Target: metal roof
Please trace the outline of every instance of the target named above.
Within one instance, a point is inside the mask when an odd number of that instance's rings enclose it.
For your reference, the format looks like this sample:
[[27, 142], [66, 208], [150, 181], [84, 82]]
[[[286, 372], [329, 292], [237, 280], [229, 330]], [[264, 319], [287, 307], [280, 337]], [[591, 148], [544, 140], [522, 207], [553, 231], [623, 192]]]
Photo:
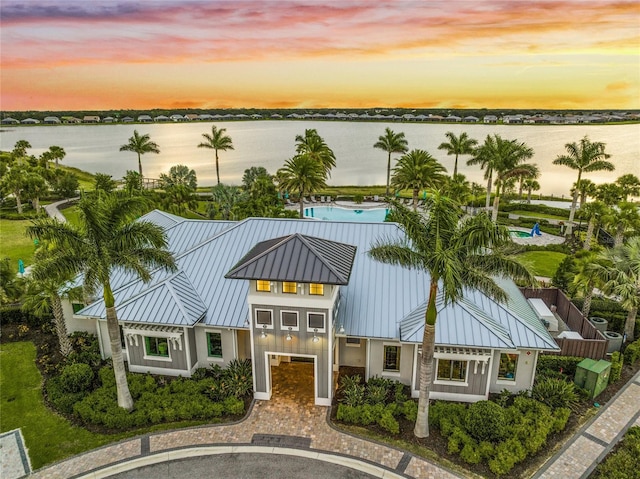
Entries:
[[[206, 306], [202, 323], [220, 327], [244, 328], [249, 315], [247, 300], [249, 282], [229, 279], [224, 276], [258, 244], [263, 243], [264, 252], [288, 237], [297, 233], [302, 236], [319, 238], [322, 244], [329, 242], [342, 243], [356, 248], [348, 284], [340, 287], [340, 304], [335, 320], [348, 336], [393, 339], [411, 342], [421, 342], [424, 311], [429, 285], [429, 275], [420, 270], [408, 269], [375, 261], [367, 253], [375, 240], [396, 241], [404, 238], [401, 230], [395, 223], [361, 223], [260, 218], [249, 218], [240, 222], [196, 221], [183, 220], [172, 225], [167, 230], [178, 267], [197, 295], [193, 302]], [[498, 281], [510, 297], [508, 305], [501, 305], [478, 292], [465, 291], [464, 300], [457, 304], [440, 307], [436, 333], [436, 344], [479, 347], [557, 349], [556, 345], [514, 283], [506, 278]], [[144, 295], [174, 276], [167, 272], [155, 271], [149, 284], [119, 272], [113, 274], [114, 293], [120, 320], [157, 323], [170, 320], [171, 314], [155, 305], [161, 300], [159, 296], [153, 298]], [[105, 317], [101, 299], [77, 314], [95, 317]], [[183, 309], [189, 298], [174, 292], [174, 298], [178, 296]], [[193, 315], [181, 312], [185, 318], [186, 324], [193, 320]], [[196, 244], [195, 235], [204, 240]], [[135, 319], [126, 315], [135, 311]]]
[[263, 241], [254, 246], [224, 277], [231, 279], [260, 279], [274, 281], [344, 285], [348, 284], [355, 255], [356, 247], [354, 246], [295, 233], [289, 236]]

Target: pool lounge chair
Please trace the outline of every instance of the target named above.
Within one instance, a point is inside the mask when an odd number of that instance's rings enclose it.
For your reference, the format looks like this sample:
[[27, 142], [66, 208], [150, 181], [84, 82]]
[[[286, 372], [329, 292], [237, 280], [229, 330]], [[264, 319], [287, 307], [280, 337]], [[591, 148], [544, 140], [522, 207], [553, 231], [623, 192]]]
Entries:
[[323, 203], [325, 203], [326, 199], [325, 196], [321, 196], [320, 198], [320, 202]]
[[326, 198], [326, 202], [329, 203], [333, 202], [332, 201], [332, 200], [331, 196], [327, 196]]
[[312, 203], [317, 203], [315, 196], [311, 196], [310, 198]]

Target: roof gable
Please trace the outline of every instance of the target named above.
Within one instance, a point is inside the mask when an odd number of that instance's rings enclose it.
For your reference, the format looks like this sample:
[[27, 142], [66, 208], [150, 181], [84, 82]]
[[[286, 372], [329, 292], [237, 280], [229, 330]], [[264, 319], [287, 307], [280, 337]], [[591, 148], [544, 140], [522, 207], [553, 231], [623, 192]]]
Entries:
[[260, 279], [274, 281], [286, 281], [306, 283], [314, 283], [347, 285], [355, 257], [356, 247], [351, 245], [305, 235], [299, 233], [295, 233], [287, 236], [263, 241], [257, 244], [224, 276], [229, 279]]

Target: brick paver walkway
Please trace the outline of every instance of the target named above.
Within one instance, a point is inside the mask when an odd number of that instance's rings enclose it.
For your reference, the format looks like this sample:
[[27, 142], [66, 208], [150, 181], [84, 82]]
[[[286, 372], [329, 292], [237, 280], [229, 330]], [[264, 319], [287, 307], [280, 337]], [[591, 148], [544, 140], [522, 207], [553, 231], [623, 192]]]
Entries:
[[427, 461], [396, 449], [339, 432], [329, 426], [326, 419], [328, 408], [313, 405], [313, 364], [297, 363], [282, 363], [277, 367], [273, 367], [273, 396], [271, 401], [256, 401], [249, 416], [242, 422], [230, 425], [206, 426], [159, 433], [128, 440], [80, 455], [38, 471], [31, 476], [40, 479], [68, 479], [112, 464], [166, 451], [191, 447], [221, 445], [255, 445], [295, 447], [353, 457], [366, 462], [377, 464], [407, 477], [438, 479], [455, 479], [459, 476]]
[[554, 478], [573, 479], [586, 479], [602, 460], [611, 450], [629, 428], [634, 425], [640, 425], [640, 371], [623, 389], [554, 456], [532, 477], [536, 479], [550, 479]]

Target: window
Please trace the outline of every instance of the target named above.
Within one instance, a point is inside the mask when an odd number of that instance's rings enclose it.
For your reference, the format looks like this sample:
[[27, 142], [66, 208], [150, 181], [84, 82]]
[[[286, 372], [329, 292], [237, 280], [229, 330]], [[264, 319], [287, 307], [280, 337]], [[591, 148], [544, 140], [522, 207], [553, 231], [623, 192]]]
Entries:
[[270, 281], [262, 280], [257, 280], [256, 286], [256, 290], [258, 291], [269, 292], [271, 291], [271, 283]]
[[384, 346], [384, 359], [383, 370], [388, 371], [400, 371], [400, 346]]
[[72, 303], [73, 312], [74, 314], [78, 312], [79, 311], [84, 308], [84, 304], [78, 303]]
[[324, 285], [322, 284], [315, 283], [311, 283], [309, 287], [310, 288], [309, 293], [311, 295], [324, 295]]
[[284, 330], [290, 327], [297, 330], [298, 328], [298, 312], [281, 311], [281, 325]]
[[502, 353], [500, 356], [499, 368], [498, 373], [498, 379], [501, 380], [515, 381], [516, 377], [516, 373], [518, 358], [518, 354]]
[[168, 340], [167, 338], [153, 337], [145, 337], [145, 352], [147, 356], [152, 356], [159, 357], [168, 358], [170, 357], [169, 353]]
[[208, 332], [207, 334], [208, 356], [215, 358], [223, 358], [222, 346], [222, 342], [221, 333], [213, 332]]
[[437, 373], [436, 380], [447, 381], [465, 382], [468, 362], [459, 360], [438, 359], [437, 368]]
[[361, 339], [360, 338], [348, 337], [346, 339], [346, 345], [350, 347], [360, 347], [361, 343]]
[[256, 321], [259, 326], [265, 325], [270, 326], [272, 325], [272, 311], [266, 310], [256, 310]]
[[283, 282], [283, 293], [296, 294], [297, 292], [297, 283], [293, 282]]
[[321, 313], [308, 313], [308, 330], [313, 331], [315, 328], [319, 331], [323, 332], [325, 328], [325, 315]]

